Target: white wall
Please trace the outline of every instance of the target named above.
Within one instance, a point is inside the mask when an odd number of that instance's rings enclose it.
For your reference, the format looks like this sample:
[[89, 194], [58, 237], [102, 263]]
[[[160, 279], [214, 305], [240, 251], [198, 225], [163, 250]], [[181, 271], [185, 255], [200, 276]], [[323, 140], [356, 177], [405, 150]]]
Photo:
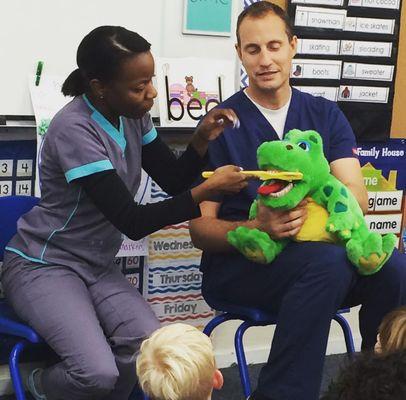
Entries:
[[[45, 61], [43, 74], [66, 76], [75, 68], [76, 50], [81, 39], [92, 29], [100, 25], [120, 25], [138, 32], [151, 42], [154, 55], [169, 57], [194, 57], [235, 59], [234, 42], [234, 34], [230, 37], [182, 35], [183, 0], [37, 0], [14, 0], [2, 2], [0, 30], [0, 115], [33, 115], [28, 89], [28, 76], [35, 73], [38, 60]], [[241, 1], [233, 0], [233, 32], [235, 25], [235, 20]]]

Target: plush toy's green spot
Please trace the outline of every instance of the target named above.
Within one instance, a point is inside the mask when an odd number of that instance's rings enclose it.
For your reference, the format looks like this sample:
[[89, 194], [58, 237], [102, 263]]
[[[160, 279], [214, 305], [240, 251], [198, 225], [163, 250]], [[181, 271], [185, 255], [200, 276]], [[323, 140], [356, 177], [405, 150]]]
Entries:
[[337, 202], [335, 205], [334, 212], [338, 213], [345, 212], [348, 210], [348, 207], [344, 204], [340, 202]]
[[[280, 210], [288, 210], [296, 207], [303, 199], [307, 198], [307, 217], [299, 233], [292, 239], [299, 241], [328, 241], [345, 245], [347, 257], [361, 275], [371, 275], [380, 270], [392, 253], [397, 241], [395, 234], [382, 235], [370, 231], [357, 201], [350, 191], [335, 177], [330, 172], [329, 164], [324, 156], [322, 138], [316, 131], [301, 131], [296, 129], [287, 133], [283, 141], [266, 142], [259, 147], [257, 152], [258, 164], [262, 170], [267, 166], [283, 171], [296, 171], [302, 173], [302, 178], [287, 186], [281, 185], [276, 181], [269, 181], [258, 190], [258, 196], [250, 208], [249, 220], [257, 218], [260, 203], [265, 206]], [[291, 239], [274, 240], [264, 231], [241, 226], [227, 233], [228, 241], [250, 260], [257, 263], [267, 264], [272, 262]]]
[[328, 197], [330, 196], [333, 191], [333, 187], [331, 186], [325, 186], [323, 189], [324, 194]]

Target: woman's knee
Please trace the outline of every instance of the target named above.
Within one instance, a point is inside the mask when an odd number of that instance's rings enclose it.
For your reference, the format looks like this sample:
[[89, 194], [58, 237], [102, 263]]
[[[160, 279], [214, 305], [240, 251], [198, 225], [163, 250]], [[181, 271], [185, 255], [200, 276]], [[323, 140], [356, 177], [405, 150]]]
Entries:
[[81, 369], [77, 371], [69, 371], [68, 373], [76, 387], [77, 392], [80, 393], [80, 400], [91, 399], [99, 399], [103, 398], [113, 390], [119, 377], [119, 372], [114, 362], [109, 364], [104, 364], [95, 365], [88, 369]]

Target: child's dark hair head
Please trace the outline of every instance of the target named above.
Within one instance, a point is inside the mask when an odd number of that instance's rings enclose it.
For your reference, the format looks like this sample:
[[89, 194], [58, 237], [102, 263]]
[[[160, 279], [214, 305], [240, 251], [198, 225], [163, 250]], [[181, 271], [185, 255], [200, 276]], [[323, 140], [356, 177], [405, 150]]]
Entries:
[[346, 366], [341, 372], [337, 380], [330, 385], [327, 391], [321, 398], [321, 400], [402, 400], [406, 399], [406, 351], [398, 351], [393, 353], [383, 355], [372, 353], [363, 354], [351, 364]]
[[108, 82], [114, 80], [118, 69], [122, 62], [130, 57], [150, 50], [151, 44], [138, 34], [119, 26], [100, 26], [92, 31], [84, 37], [79, 46], [77, 52], [77, 62], [78, 68], [71, 73], [65, 81], [62, 87], [62, 93], [66, 96], [77, 96], [87, 92], [89, 89], [89, 82], [93, 79], [97, 79], [104, 82]]

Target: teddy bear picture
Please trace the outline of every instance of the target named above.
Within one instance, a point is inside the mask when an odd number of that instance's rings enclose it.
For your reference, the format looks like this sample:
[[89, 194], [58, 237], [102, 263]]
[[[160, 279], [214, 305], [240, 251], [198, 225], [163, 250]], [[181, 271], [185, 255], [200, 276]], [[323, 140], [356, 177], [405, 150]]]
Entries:
[[185, 76], [186, 86], [186, 90], [190, 98], [194, 92], [197, 91], [197, 87], [196, 89], [193, 83], [193, 76]]

